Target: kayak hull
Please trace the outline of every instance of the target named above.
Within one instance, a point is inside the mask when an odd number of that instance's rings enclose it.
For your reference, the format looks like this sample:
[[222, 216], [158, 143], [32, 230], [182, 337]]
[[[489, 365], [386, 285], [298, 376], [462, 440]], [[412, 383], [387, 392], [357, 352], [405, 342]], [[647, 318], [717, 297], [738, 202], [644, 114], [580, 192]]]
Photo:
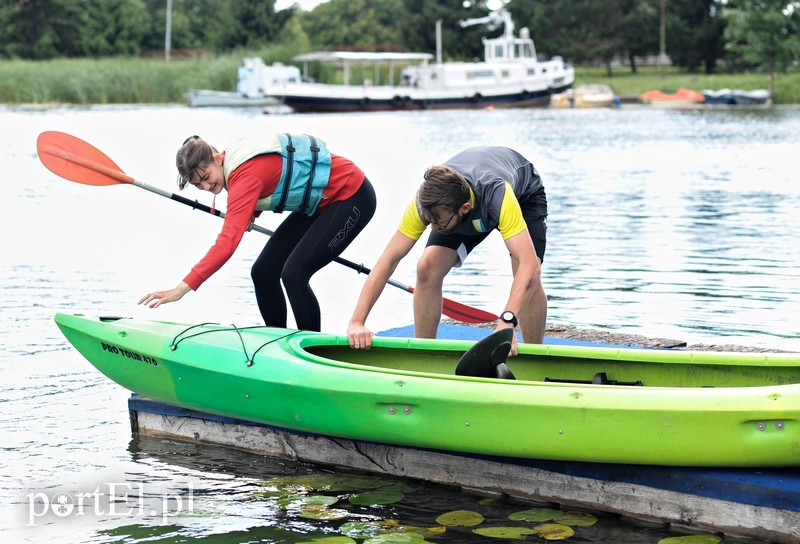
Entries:
[[461, 356], [475, 342], [375, 337], [372, 350], [350, 350], [346, 337], [266, 327], [244, 328], [58, 314], [55, 320], [67, 339], [88, 361], [116, 383], [144, 397], [191, 409], [314, 434], [472, 454], [538, 459], [687, 466], [800, 466], [800, 355], [713, 353], [559, 346], [520, 345], [520, 355], [507, 361], [517, 380], [457, 376], [454, 372]]

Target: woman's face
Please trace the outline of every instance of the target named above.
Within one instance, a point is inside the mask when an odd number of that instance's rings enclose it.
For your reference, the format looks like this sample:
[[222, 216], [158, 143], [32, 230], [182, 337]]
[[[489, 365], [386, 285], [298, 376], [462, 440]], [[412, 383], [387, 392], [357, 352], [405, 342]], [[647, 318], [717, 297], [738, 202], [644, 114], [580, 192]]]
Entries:
[[190, 181], [191, 184], [201, 190], [208, 191], [215, 195], [220, 193], [224, 187], [224, 178], [222, 166], [222, 158], [220, 154], [214, 154], [214, 160], [206, 166], [200, 167], [195, 170]]

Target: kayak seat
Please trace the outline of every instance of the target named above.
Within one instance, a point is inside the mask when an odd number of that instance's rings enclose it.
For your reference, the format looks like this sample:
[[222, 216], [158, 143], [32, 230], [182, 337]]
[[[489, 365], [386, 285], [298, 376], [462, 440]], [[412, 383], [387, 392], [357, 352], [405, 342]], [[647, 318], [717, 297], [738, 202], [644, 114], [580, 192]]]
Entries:
[[514, 332], [510, 327], [493, 333], [479, 341], [461, 357], [455, 371], [455, 375], [505, 379], [515, 379], [514, 375], [505, 363], [510, 351]]

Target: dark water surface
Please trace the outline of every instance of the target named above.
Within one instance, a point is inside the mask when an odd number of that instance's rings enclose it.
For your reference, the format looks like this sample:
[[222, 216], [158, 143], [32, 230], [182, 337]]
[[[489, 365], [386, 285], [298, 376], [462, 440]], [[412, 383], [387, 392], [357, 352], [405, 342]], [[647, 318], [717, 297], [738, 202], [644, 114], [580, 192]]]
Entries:
[[[155, 311], [135, 304], [146, 291], [174, 287], [211, 245], [221, 222], [134, 187], [88, 187], [56, 178], [41, 166], [35, 152], [36, 137], [44, 130], [62, 130], [90, 141], [135, 178], [174, 192], [174, 151], [187, 135], [200, 134], [220, 147], [243, 133], [282, 130], [313, 133], [327, 140], [332, 150], [357, 162], [376, 186], [379, 208], [374, 220], [343, 257], [373, 265], [427, 167], [471, 145], [509, 145], [528, 155], [542, 174], [551, 204], [544, 281], [550, 300], [549, 321], [707, 343], [731, 343], [799, 351], [800, 191], [797, 168], [800, 109], [668, 111], [639, 108], [595, 111], [475, 111], [337, 115], [266, 116], [257, 111], [203, 110], [167, 106], [33, 109], [0, 109], [0, 152], [5, 168], [0, 190], [3, 258], [0, 273], [0, 498], [2, 542], [301, 542], [339, 534], [343, 523], [395, 519], [404, 524], [433, 528], [437, 515], [459, 509], [480, 511], [491, 525], [509, 524], [507, 515], [532, 505], [502, 500], [490, 504], [456, 490], [406, 481], [379, 482], [381, 487], [402, 491], [404, 498], [395, 504], [373, 507], [349, 506], [348, 497], [362, 489], [326, 490], [301, 488], [306, 494], [336, 495], [346, 520], [312, 521], [279, 501], [294, 477], [322, 471], [232, 450], [151, 439], [131, 439], [126, 407], [128, 392], [105, 379], [68, 346], [51, 319], [59, 311], [250, 325], [258, 322], [248, 271], [264, 240], [258, 233], [248, 234], [234, 258], [197, 292]], [[510, 286], [510, 267], [503, 243], [494, 235], [445, 283], [448, 297], [498, 313]], [[323, 330], [342, 334], [364, 278], [343, 267], [330, 266], [312, 280], [323, 309]], [[666, 529], [597, 514], [598, 524], [576, 528], [570, 541], [652, 543], [672, 534]], [[411, 296], [388, 287], [368, 323], [376, 331], [412, 323]], [[498, 542], [463, 528], [426, 537], [433, 542]], [[394, 278], [413, 285], [419, 247], [399, 267]], [[40, 514], [44, 500], [73, 509], [64, 515]], [[178, 500], [192, 496], [193, 512], [178, 512]], [[259, 224], [274, 230], [281, 216], [260, 218]], [[209, 197], [189, 189], [184, 194], [210, 205]], [[84, 495], [84, 515], [77, 515], [75, 499]], [[290, 482], [275, 485], [278, 475]]]

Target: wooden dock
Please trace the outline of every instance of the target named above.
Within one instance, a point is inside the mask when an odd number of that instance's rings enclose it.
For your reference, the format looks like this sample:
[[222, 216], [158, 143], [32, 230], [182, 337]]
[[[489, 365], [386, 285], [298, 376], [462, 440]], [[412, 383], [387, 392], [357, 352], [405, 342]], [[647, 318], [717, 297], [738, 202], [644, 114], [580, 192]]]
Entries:
[[[468, 455], [313, 435], [255, 423], [201, 413], [141, 398], [135, 395], [128, 399], [132, 433], [228, 446], [261, 454], [344, 469], [365, 471], [423, 480], [470, 489], [553, 502], [568, 506], [613, 513], [645, 520], [787, 544], [800, 543], [800, 469], [730, 469], [686, 468], [531, 460]], [[398, 336], [398, 328], [391, 333]]]

